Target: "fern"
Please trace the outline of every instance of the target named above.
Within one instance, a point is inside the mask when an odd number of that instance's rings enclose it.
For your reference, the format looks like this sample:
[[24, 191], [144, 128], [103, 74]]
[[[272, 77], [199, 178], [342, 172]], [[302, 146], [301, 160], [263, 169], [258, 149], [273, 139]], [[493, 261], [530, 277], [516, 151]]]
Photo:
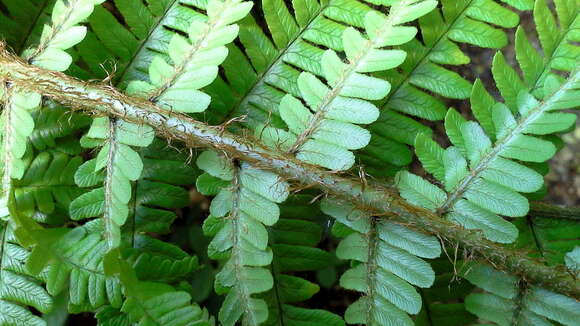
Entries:
[[[445, 150], [426, 136], [418, 136], [415, 143], [417, 154], [425, 169], [444, 184], [446, 192], [417, 176], [404, 172], [399, 174], [398, 183], [403, 197], [423, 207], [447, 214], [448, 218], [468, 228], [481, 229], [487, 238], [494, 241], [508, 243], [513, 242], [517, 236], [517, 228], [497, 215], [515, 217], [526, 215], [529, 209], [528, 200], [517, 192], [531, 193], [539, 189], [543, 183], [542, 176], [533, 170], [515, 161], [532, 162], [543, 162], [551, 158], [556, 150], [553, 143], [531, 135], [544, 135], [564, 131], [573, 125], [575, 118], [574, 114], [553, 112], [576, 106], [580, 74], [572, 70], [567, 80], [562, 82], [556, 75], [549, 75], [555, 62], [559, 62], [556, 69], [569, 71], [575, 67], [566, 63], [565, 57], [579, 57], [580, 49], [570, 44], [565, 32], [560, 32], [563, 50], [554, 56], [556, 46], [546, 49], [547, 59], [538, 55], [525, 38], [523, 32], [518, 30], [519, 44], [516, 50], [520, 66], [527, 80], [532, 81], [532, 85], [526, 86], [512, 69], [508, 67], [500, 52], [494, 58], [493, 71], [498, 87], [506, 100], [505, 104], [495, 102], [479, 82], [474, 85], [471, 100], [473, 113], [480, 123], [467, 121], [455, 110], [449, 110], [445, 121], [446, 133], [454, 146]], [[545, 6], [536, 5], [535, 16], [541, 19], [550, 14]], [[568, 7], [572, 2], [559, 1], [556, 8]], [[540, 40], [546, 37], [547, 30], [539, 27]], [[533, 89], [540, 100], [530, 94]]]
[[[382, 109], [379, 118], [369, 128], [375, 141], [360, 154], [364, 164], [369, 166], [369, 171], [381, 175], [390, 174], [400, 166], [408, 164], [411, 160], [411, 155], [398, 143], [413, 145], [416, 135], [420, 133], [431, 134], [432, 131], [406, 115], [428, 120], [440, 120], [444, 118], [447, 107], [437, 96], [433, 96], [430, 92], [447, 98], [462, 99], [469, 97], [471, 89], [471, 83], [457, 73], [442, 65], [467, 65], [471, 60], [456, 43], [464, 43], [486, 48], [501, 48], [507, 44], [507, 37], [505, 33], [492, 25], [507, 28], [515, 27], [518, 22], [518, 15], [492, 1], [478, 1], [462, 0], [460, 1], [441, 1], [442, 9], [434, 11], [418, 20], [422, 33], [422, 42], [414, 40], [400, 47], [410, 55], [402, 66], [402, 72], [390, 71], [384, 76], [393, 85], [391, 93], [378, 103]], [[396, 155], [379, 154], [386, 149], [395, 150]], [[512, 0], [511, 5], [529, 9], [529, 4], [518, 4]], [[384, 162], [394, 165], [394, 169], [383, 169]]]
[[141, 288], [134, 290], [135, 294], [129, 296], [128, 300], [124, 304], [121, 310], [129, 315], [129, 320], [134, 323], [148, 325], [165, 325], [184, 326], [188, 325], [203, 326], [209, 326], [214, 324], [212, 319], [208, 315], [207, 311], [201, 309], [196, 305], [190, 303], [191, 297], [185, 292], [174, 291], [171, 287], [158, 283], [141, 283], [137, 285]]
[[530, 251], [535, 256], [543, 260], [549, 265], [562, 264], [567, 253], [572, 251], [575, 247], [580, 245], [580, 241], [575, 235], [578, 225], [576, 221], [561, 219], [549, 218], [542, 216], [533, 216], [529, 215], [518, 219], [513, 223], [518, 227], [519, 233], [518, 239], [513, 245], [519, 248], [524, 248]]
[[579, 246], [576, 246], [576, 247], [565, 255], [565, 263], [569, 271], [570, 271], [576, 275], [576, 277], [579, 275], [580, 271], [580, 251]]
[[196, 256], [191, 256], [176, 246], [144, 235], [139, 235], [134, 238], [133, 248], [128, 248], [124, 251], [127, 262], [132, 263], [132, 266], [136, 272], [138, 279], [146, 281], [153, 281], [169, 283], [175, 282], [183, 279], [190, 275], [200, 267]]
[[28, 216], [32, 216], [38, 212], [47, 215], [55, 213], [55, 211], [66, 211], [71, 201], [82, 192], [75, 186], [73, 178], [76, 170], [82, 161], [81, 157], [77, 156], [72, 157], [63, 153], [40, 152], [37, 156], [26, 160], [25, 173], [22, 179], [14, 182], [15, 196], [15, 205], [21, 214]]
[[98, 221], [74, 229], [69, 232], [53, 245], [51, 253], [51, 260], [46, 268], [47, 278], [47, 290], [53, 297], [68, 289], [70, 303], [77, 306], [84, 305], [96, 308], [108, 303], [113, 306], [120, 307], [122, 303], [122, 291], [120, 282], [117, 278], [105, 275], [103, 263], [104, 257], [108, 249], [107, 241], [100, 234], [104, 226]]
[[0, 148], [2, 152], [2, 193], [0, 197], [0, 216], [6, 216], [9, 214], [8, 209], [8, 202], [11, 195], [12, 187], [12, 179], [21, 179], [24, 173], [22, 157], [25, 155], [27, 138], [31, 134], [34, 127], [34, 123], [29, 111], [37, 108], [40, 103], [41, 98], [39, 94], [29, 94], [18, 92], [13, 89], [4, 91], [4, 108], [0, 122], [2, 126], [2, 144]]
[[123, 22], [119, 22], [113, 13], [102, 7], [96, 8], [94, 14], [90, 16], [89, 22], [92, 33], [87, 40], [79, 45], [79, 52], [83, 62], [89, 66], [91, 71], [99, 76], [103, 75], [102, 64], [110, 65], [103, 58], [114, 61], [116, 69], [114, 79], [123, 89], [132, 80], [147, 81], [149, 77], [147, 72], [153, 58], [161, 54], [167, 58], [169, 44], [173, 36], [177, 34], [186, 34], [192, 21], [203, 21], [207, 18], [195, 10], [205, 10], [206, 1], [187, 1], [167, 0], [151, 2], [146, 2], [134, 0], [115, 0], [114, 4], [123, 18]]
[[338, 51], [343, 50], [341, 38], [342, 32], [346, 29], [345, 25], [363, 26], [364, 15], [371, 10], [365, 3], [352, 0], [342, 0], [318, 1], [314, 0], [296, 1], [292, 3], [294, 17], [283, 1], [277, 0], [262, 1], [262, 14], [267, 22], [271, 39], [250, 16], [241, 23], [240, 34], [240, 41], [244, 47], [243, 51], [236, 47], [230, 47], [230, 55], [223, 65], [227, 82], [219, 80], [208, 88], [209, 92], [218, 94], [224, 98], [212, 102], [212, 112], [220, 113], [216, 120], [223, 121], [234, 116], [247, 115], [246, 123], [253, 127], [269, 122], [275, 127], [285, 127], [284, 123], [279, 117], [278, 106], [283, 96], [287, 93], [299, 97], [300, 93], [297, 86], [297, 78], [302, 70], [318, 75], [323, 74], [319, 59], [324, 51], [317, 46], [325, 47]]
[[345, 325], [341, 317], [321, 309], [309, 309], [299, 306], [299, 302], [308, 300], [320, 290], [318, 285], [294, 274], [298, 272], [321, 270], [332, 264], [333, 257], [330, 253], [315, 247], [320, 242], [322, 235], [322, 227], [317, 223], [322, 215], [320, 211], [312, 209], [310, 202], [313, 200], [312, 196], [306, 195], [292, 195], [281, 207], [280, 218], [276, 224], [269, 228], [269, 242], [273, 252], [273, 258], [271, 266], [273, 278], [273, 289], [263, 295], [269, 306], [269, 318], [263, 325], [300, 325], [304, 323], [332, 325]]
[[350, 306], [345, 313], [345, 320], [351, 324], [382, 325], [415, 325], [407, 314], [417, 314], [421, 309], [421, 297], [412, 285], [425, 288], [430, 287], [433, 283], [435, 276], [429, 264], [417, 257], [436, 258], [441, 254], [438, 239], [411, 230], [397, 224], [373, 218], [345, 203], [326, 201], [322, 203], [323, 212], [335, 218], [347, 229], [345, 239], [340, 242], [336, 254], [340, 259], [350, 259], [359, 263], [344, 273], [340, 280], [340, 286], [366, 294]]
[[580, 305], [577, 300], [536, 287], [530, 287], [523, 284], [519, 284], [517, 278], [484, 266], [476, 266], [469, 271], [465, 277], [471, 282], [487, 291], [487, 293], [470, 294], [466, 299], [466, 305], [467, 309], [481, 318], [492, 321], [500, 325], [511, 325], [515, 324], [530, 325], [554, 325], [548, 320], [552, 320], [565, 325], [576, 325], [579, 317]]
[[160, 326], [164, 325], [183, 326], [189, 325], [202, 326], [209, 326], [215, 324], [213, 319], [204, 308], [203, 311], [199, 306], [190, 302], [191, 298], [186, 292], [178, 291], [168, 285], [162, 283], [148, 282], [137, 282], [130, 288], [128, 297], [121, 309], [108, 306], [100, 309], [96, 316], [99, 321], [99, 325], [156, 325]]
[[[297, 81], [299, 68], [318, 76], [323, 75], [320, 59], [324, 50], [311, 46], [310, 42], [338, 51], [343, 51], [341, 36], [346, 24], [362, 28], [364, 16], [370, 9], [360, 2], [352, 1], [309, 1], [293, 3], [295, 18], [281, 1], [264, 1], [263, 12], [274, 40], [270, 40], [253, 21], [247, 20], [241, 25], [240, 40], [250, 61], [235, 47], [224, 65], [226, 76], [232, 89], [224, 99], [224, 86], [222, 82], [213, 84], [208, 91], [218, 93], [220, 100], [212, 104], [212, 109], [221, 112], [232, 110], [229, 116], [246, 115], [247, 125], [269, 123], [277, 127], [284, 127], [284, 122], [279, 119], [278, 105], [285, 92], [300, 97]], [[416, 81], [416, 85], [431, 90], [449, 85], [448, 90], [459, 89], [468, 97], [471, 85], [455, 73], [435, 64], [465, 64], [468, 59], [448, 37], [448, 33], [455, 35], [455, 41], [466, 42], [466, 35], [472, 36], [467, 42], [480, 45], [498, 47], [505, 45], [507, 38], [503, 32], [486, 24], [491, 23], [512, 27], [517, 24], [517, 16], [506, 9], [489, 1], [463, 1], [443, 4], [447, 24], [438, 12], [433, 12], [420, 20], [423, 30], [430, 30], [432, 42], [423, 47], [417, 40], [402, 47], [410, 55], [401, 67], [405, 72], [401, 75], [392, 70], [386, 76], [394, 89], [380, 104], [392, 110], [382, 110], [378, 120], [369, 126], [372, 138], [370, 143], [359, 156], [374, 175], [392, 174], [392, 169], [386, 169], [385, 164], [394, 167], [408, 164], [411, 159], [410, 151], [403, 144], [412, 145], [416, 134], [430, 132], [428, 128], [393, 110], [427, 119], [442, 119], [445, 113], [445, 106], [436, 98], [414, 87], [409, 81]], [[479, 8], [485, 5], [491, 7], [498, 16], [483, 14]], [[530, 9], [530, 1], [516, 2], [510, 3], [522, 9]], [[479, 37], [481, 31], [494, 37]], [[336, 8], [351, 8], [347, 12]], [[303, 51], [309, 55], [295, 55]], [[440, 82], [445, 75], [445, 82]]]
[[28, 61], [36, 65], [50, 70], [63, 71], [67, 69], [72, 63], [72, 57], [64, 51], [82, 41], [86, 34], [86, 27], [77, 25], [88, 17], [92, 13], [94, 6], [103, 2], [105, 0], [83, 0], [67, 1], [57, 0], [52, 11], [52, 20], [51, 25], [45, 24], [37, 48], [27, 50], [22, 54]]
[[79, 169], [75, 176], [75, 180], [79, 186], [88, 187], [102, 185], [75, 199], [70, 206], [71, 219], [77, 220], [99, 216], [103, 216], [106, 233], [106, 238], [110, 249], [119, 247], [121, 239], [120, 227], [124, 225], [129, 215], [129, 202], [132, 197], [132, 186], [131, 182], [139, 179], [143, 168], [143, 163], [139, 155], [131, 146], [145, 147], [153, 141], [154, 134], [151, 128], [132, 124], [111, 121], [107, 118], [96, 118], [86, 136], [91, 139], [95, 139], [97, 144], [101, 140], [107, 140], [99, 151], [97, 157], [84, 163]]
[[[368, 76], [362, 73], [380, 71], [396, 67], [404, 61], [405, 53], [399, 50], [380, 50], [385, 46], [402, 44], [412, 39], [417, 30], [412, 27], [397, 26], [424, 15], [435, 7], [435, 2], [403, 1], [392, 5], [389, 17], [372, 11], [365, 16], [364, 23], [369, 39], [365, 38], [353, 28], [346, 29], [341, 36], [348, 62], [344, 63], [333, 50], [325, 51], [321, 58], [322, 74], [328, 82], [328, 86], [310, 73], [300, 73], [297, 84], [303, 99], [310, 108], [309, 109], [293, 96], [287, 95], [281, 100], [279, 109], [281, 117], [288, 126], [289, 132], [279, 131], [275, 139], [266, 140], [266, 142], [275, 143], [301, 160], [335, 170], [347, 170], [354, 164], [354, 155], [348, 150], [359, 149], [367, 145], [370, 140], [369, 132], [353, 124], [371, 124], [378, 116], [378, 109], [369, 100], [382, 99], [389, 91], [390, 85], [383, 80]], [[266, 137], [274, 131], [267, 131]]]
[[0, 222], [0, 325], [28, 326], [29, 325], [47, 325], [42, 319], [29, 311], [26, 306], [34, 307], [37, 310], [44, 313], [51, 311], [53, 304], [52, 298], [40, 284], [40, 281], [31, 276], [24, 266], [30, 254], [23, 248], [16, 243], [10, 223]]
[[[68, 140], [64, 137], [77, 136], [75, 134], [86, 127], [90, 124], [90, 119], [85, 116], [77, 114], [68, 114], [65, 108], [57, 105], [51, 102], [45, 101], [43, 109], [33, 112], [33, 119], [35, 122], [34, 132], [30, 135], [29, 140], [33, 147], [39, 151], [44, 151], [51, 148], [57, 147], [57, 143], [63, 145], [63, 141]], [[58, 146], [58, 150], [64, 152], [68, 152], [63, 146]], [[76, 137], [72, 138], [76, 141]], [[70, 152], [67, 154], [72, 155]]]
[[244, 324], [257, 325], [266, 321], [268, 317], [268, 308], [264, 300], [251, 297], [251, 295], [269, 290], [274, 285], [270, 271], [263, 267], [271, 264], [273, 256], [272, 250], [268, 248], [268, 232], [265, 227], [277, 223], [279, 215], [279, 208], [276, 204], [284, 201], [288, 195], [288, 185], [273, 174], [252, 167], [246, 164], [237, 167], [214, 152], [209, 151], [201, 154], [197, 161], [198, 166], [213, 177], [232, 182], [231, 186], [221, 189], [212, 203], [210, 209], [211, 216], [204, 223], [205, 233], [214, 237], [208, 248], [209, 257], [228, 257], [222, 269], [216, 276], [216, 291], [221, 294], [228, 293], [219, 313], [219, 321], [225, 325], [233, 325], [242, 317]]
[[173, 66], [169, 64], [160, 56], [154, 57], [149, 68], [149, 78], [152, 84], [142, 81], [131, 81], [126, 89], [129, 94], [138, 94], [169, 109], [181, 112], [200, 112], [205, 110], [209, 104], [210, 96], [198, 90], [211, 83], [217, 77], [217, 66], [223, 62], [228, 52], [224, 45], [231, 42], [237, 37], [238, 27], [231, 24], [245, 17], [251, 8], [252, 3], [248, 2], [243, 3], [238, 0], [227, 0], [223, 2], [214, 0], [208, 2], [207, 9], [208, 17], [192, 22], [188, 30], [189, 39], [184, 38], [178, 34], [173, 35], [167, 49], [167, 53], [173, 62]]
[[[320, 286], [305, 279], [292, 274], [296, 272], [303, 272], [323, 269], [329, 265], [332, 259], [329, 253], [315, 247], [321, 239], [322, 229], [317, 223], [321, 213], [317, 210], [313, 211], [311, 206], [312, 196], [306, 195], [291, 195], [286, 202], [280, 205], [280, 218], [275, 225], [268, 227], [268, 241], [273, 253], [271, 268], [273, 283], [272, 289], [260, 295], [268, 305], [268, 318], [263, 325], [298, 325], [303, 322], [318, 323], [327, 323], [331, 325], [339, 325], [343, 323], [341, 318], [329, 312], [319, 309], [307, 309], [295, 306], [298, 302], [307, 300], [317, 293]], [[228, 188], [229, 182], [206, 173], [200, 176], [197, 181], [198, 191], [207, 196], [217, 196], [222, 188]]]
[[[192, 111], [203, 111], [209, 103], [209, 96], [196, 90], [213, 81], [217, 73], [217, 66], [227, 56], [227, 49], [223, 45], [233, 40], [237, 34], [237, 27], [229, 24], [243, 18], [251, 7], [250, 3], [239, 4], [234, 2], [232, 7], [219, 1], [211, 1], [208, 6], [208, 18], [192, 22], [189, 29], [189, 41], [178, 34], [173, 35], [167, 50], [174, 64], [172, 67], [160, 56], [153, 59], [149, 68], [149, 76], [153, 85], [149, 84], [144, 81], [131, 81], [127, 87], [127, 93], [137, 94], [179, 111], [189, 111], [192, 106], [199, 106]], [[154, 134], [151, 128], [138, 126], [120, 122], [109, 121], [105, 119], [96, 119], [88, 134], [89, 138], [99, 138], [108, 140], [94, 161], [89, 161], [85, 170], [89, 171], [93, 165], [96, 172], [107, 167], [103, 188], [95, 189], [90, 193], [78, 198], [71, 206], [71, 214], [74, 220], [104, 214], [110, 249], [119, 247], [121, 237], [120, 228], [125, 222], [129, 214], [128, 204], [131, 199], [131, 181], [136, 181], [140, 176], [143, 164], [139, 156], [129, 145], [147, 147], [153, 140]], [[199, 74], [203, 74], [205, 78], [198, 78]], [[193, 91], [197, 96], [189, 96]], [[94, 186], [92, 182], [86, 186]], [[203, 63], [197, 62], [201, 59]]]
[[[548, 124], [547, 132], [566, 130], [574, 121], [574, 117], [561, 113], [547, 113], [552, 111], [570, 107], [566, 102], [578, 86], [578, 73], [574, 73], [553, 95], [541, 103], [528, 93], [522, 92], [518, 99], [520, 119], [516, 121], [510, 110], [501, 103], [494, 106], [493, 111], [494, 125], [497, 129], [496, 134], [491, 134], [496, 140], [494, 145], [478, 123], [465, 121], [455, 110], [450, 110], [446, 120], [447, 134], [455, 146], [444, 150], [431, 140], [422, 136], [416, 138], [417, 153], [425, 168], [444, 184], [447, 193], [417, 176], [407, 172], [399, 173], [397, 182], [402, 196], [414, 203], [426, 208], [449, 214], [448, 218], [468, 228], [481, 229], [487, 238], [494, 241], [508, 243], [513, 242], [517, 236], [517, 229], [510, 223], [500, 218], [497, 214], [514, 217], [525, 216], [529, 209], [528, 200], [517, 192], [532, 192], [538, 190], [543, 183], [542, 176], [533, 170], [510, 159], [515, 159], [531, 162], [542, 162], [550, 158], [555, 153], [555, 147], [550, 142], [526, 134], [545, 133], [534, 128], [534, 124]], [[549, 79], [557, 84], [556, 79]]]

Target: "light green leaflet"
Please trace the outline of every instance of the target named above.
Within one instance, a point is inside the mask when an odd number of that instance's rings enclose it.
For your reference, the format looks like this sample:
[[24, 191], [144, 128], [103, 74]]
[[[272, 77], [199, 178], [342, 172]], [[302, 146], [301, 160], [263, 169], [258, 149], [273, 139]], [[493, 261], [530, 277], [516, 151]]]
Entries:
[[406, 53], [400, 50], [384, 49], [385, 47], [399, 45], [409, 41], [416, 35], [416, 28], [400, 25], [414, 20], [432, 10], [437, 5], [436, 1], [402, 0], [391, 5], [389, 17], [373, 10], [366, 14], [364, 24], [367, 38], [351, 26], [342, 33], [342, 42], [348, 63], [343, 62], [335, 51], [327, 50], [321, 57], [322, 73], [328, 84], [324, 83], [312, 73], [302, 72], [298, 78], [298, 88], [306, 105], [289, 93], [281, 100], [279, 110], [281, 117], [288, 126], [288, 131], [268, 131], [258, 130], [259, 134], [266, 138], [274, 132], [282, 135], [274, 139], [265, 139], [266, 144], [283, 140], [283, 144], [277, 143], [295, 155], [298, 159], [334, 170], [347, 170], [354, 164], [354, 154], [350, 151], [365, 147], [370, 142], [370, 133], [356, 124], [370, 124], [377, 119], [379, 113], [377, 107], [369, 101], [382, 99], [390, 91], [390, 84], [384, 80], [364, 74], [396, 68], [405, 60]]
[[481, 264], [469, 269], [465, 276], [469, 281], [486, 291], [485, 293], [472, 293], [466, 299], [466, 309], [480, 318], [494, 322], [501, 326], [507, 326], [516, 324], [527, 325], [554, 325], [549, 319], [565, 325], [572, 326], [577, 325], [580, 315], [580, 303], [574, 299], [536, 287], [528, 287], [524, 288], [518, 287], [517, 278], [495, 270], [490, 267]]
[[168, 63], [163, 57], [158, 56], [153, 59], [149, 68], [149, 75], [150, 83], [143, 81], [133, 81], [128, 84], [127, 93], [144, 97], [169, 110], [191, 113], [204, 111], [208, 106], [211, 100], [210, 96], [198, 90], [213, 82], [217, 75], [219, 65], [224, 61], [228, 54], [227, 44], [232, 42], [237, 36], [239, 28], [234, 23], [247, 15], [252, 6], [252, 2], [241, 2], [241, 0], [210, 0], [207, 5], [207, 17], [192, 22], [188, 31], [188, 39], [178, 34], [174, 34], [169, 44], [168, 51], [172, 64]]
[[[274, 283], [269, 269], [263, 268], [272, 262], [272, 251], [268, 246], [268, 232], [265, 226], [270, 226], [276, 223], [280, 214], [277, 203], [281, 203], [289, 196], [288, 184], [275, 174], [254, 168], [243, 162], [239, 168], [214, 151], [205, 151], [197, 158], [197, 165], [211, 176], [228, 181], [211, 202], [210, 211], [211, 215], [204, 223], [204, 232], [214, 237], [208, 248], [209, 255], [214, 258], [227, 257], [227, 261], [216, 277], [216, 291], [221, 294], [228, 293], [219, 313], [219, 321], [225, 325], [234, 325], [241, 317], [244, 324], [257, 325], [268, 319], [268, 306], [264, 300], [252, 297], [252, 295], [270, 290]], [[206, 186], [202, 184], [204, 179], [211, 183], [211, 178], [198, 179], [198, 187], [203, 188], [214, 187], [214, 184]]]
[[349, 204], [335, 200], [324, 200], [321, 205], [323, 212], [333, 217], [353, 231], [339, 243], [336, 252], [338, 258], [351, 260], [358, 263], [344, 273], [339, 282], [344, 288], [361, 292], [365, 295], [347, 308], [344, 319], [351, 324], [382, 325], [415, 325], [407, 314], [417, 314], [421, 309], [421, 297], [412, 285], [423, 287], [430, 287], [434, 281], [435, 275], [429, 264], [417, 257], [435, 258], [440, 255], [440, 243], [435, 237], [416, 232], [398, 224], [370, 217]]

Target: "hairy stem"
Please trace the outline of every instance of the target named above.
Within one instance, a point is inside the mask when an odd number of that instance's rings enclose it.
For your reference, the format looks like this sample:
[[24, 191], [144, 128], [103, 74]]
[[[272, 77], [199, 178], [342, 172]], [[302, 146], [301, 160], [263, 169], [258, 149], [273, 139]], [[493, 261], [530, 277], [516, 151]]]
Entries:
[[139, 124], [147, 124], [156, 129], [161, 136], [171, 140], [180, 140], [190, 147], [198, 146], [211, 148], [228, 153], [229, 157], [238, 158], [263, 169], [268, 170], [306, 185], [314, 185], [323, 191], [346, 199], [375, 215], [387, 215], [394, 220], [419, 230], [437, 235], [443, 239], [462, 246], [475, 258], [492, 264], [495, 268], [515, 275], [529, 282], [553, 291], [568, 295], [576, 299], [580, 299], [580, 281], [573, 279], [563, 266], [551, 267], [527, 256], [526, 252], [510, 249], [485, 239], [480, 232], [465, 229], [427, 210], [411, 205], [401, 198], [395, 191], [376, 185], [369, 184], [365, 185], [359, 180], [340, 176], [302, 162], [286, 154], [267, 148], [253, 138], [231, 134], [219, 126], [210, 126], [192, 119], [187, 116], [164, 110], [147, 100], [125, 96], [109, 86], [81, 81], [57, 72], [52, 72], [29, 65], [4, 50], [0, 44], [0, 75], [23, 89], [39, 92], [52, 99], [73, 108], [81, 109], [87, 112], [108, 115]]

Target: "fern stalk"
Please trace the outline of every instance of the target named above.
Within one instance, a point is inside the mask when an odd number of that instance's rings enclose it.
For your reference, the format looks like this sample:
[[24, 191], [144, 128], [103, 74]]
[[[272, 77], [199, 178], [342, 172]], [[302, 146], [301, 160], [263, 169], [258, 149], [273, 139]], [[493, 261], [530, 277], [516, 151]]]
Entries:
[[24, 89], [40, 92], [46, 96], [64, 104], [90, 112], [98, 112], [139, 124], [147, 124], [157, 130], [162, 137], [183, 141], [186, 145], [208, 147], [227, 152], [231, 157], [235, 157], [251, 163], [265, 170], [269, 170], [307, 185], [316, 185], [319, 189], [346, 199], [377, 212], [378, 215], [387, 214], [395, 219], [418, 229], [427, 230], [459, 244], [475, 255], [494, 263], [499, 269], [524, 277], [531, 282], [560, 293], [565, 293], [580, 299], [580, 286], [566, 273], [554, 268], [548, 267], [528, 257], [525, 253], [508, 249], [485, 239], [477, 232], [467, 230], [441, 218], [432, 212], [407, 203], [391, 190], [371, 185], [363, 186], [360, 180], [344, 178], [304, 163], [277, 151], [263, 146], [253, 139], [229, 133], [219, 126], [209, 126], [185, 116], [162, 109], [150, 102], [137, 98], [125, 96], [105, 85], [91, 84], [57, 73], [34, 67], [25, 63], [5, 50], [0, 50], [0, 75]]

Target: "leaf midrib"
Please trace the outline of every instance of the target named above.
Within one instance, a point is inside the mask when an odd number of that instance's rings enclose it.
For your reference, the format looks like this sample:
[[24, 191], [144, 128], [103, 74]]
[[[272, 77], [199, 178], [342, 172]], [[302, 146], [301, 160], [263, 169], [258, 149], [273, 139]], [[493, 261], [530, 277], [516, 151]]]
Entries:
[[109, 146], [107, 156], [106, 176], [104, 182], [104, 210], [103, 215], [105, 230], [104, 235], [109, 249], [114, 249], [113, 230], [116, 226], [111, 217], [111, 212], [113, 192], [112, 185], [112, 176], [116, 167], [115, 163], [117, 146], [118, 146], [117, 139], [117, 122], [112, 119], [109, 119], [109, 129], [108, 142]]
[[[204, 44], [209, 36], [212, 32], [214, 27], [222, 18], [223, 10], [217, 16], [208, 18], [207, 25], [205, 29], [199, 38], [195, 43], [191, 44], [189, 51], [179, 64], [173, 64], [174, 73], [171, 77], [164, 81], [163, 85], [156, 88], [151, 94], [147, 94], [148, 99], [153, 102], [156, 103], [159, 97], [161, 96], [172, 87], [177, 80], [181, 77], [189, 63], [194, 60], [195, 56], [204, 49]], [[224, 0], [224, 6], [229, 5], [228, 0]]]

